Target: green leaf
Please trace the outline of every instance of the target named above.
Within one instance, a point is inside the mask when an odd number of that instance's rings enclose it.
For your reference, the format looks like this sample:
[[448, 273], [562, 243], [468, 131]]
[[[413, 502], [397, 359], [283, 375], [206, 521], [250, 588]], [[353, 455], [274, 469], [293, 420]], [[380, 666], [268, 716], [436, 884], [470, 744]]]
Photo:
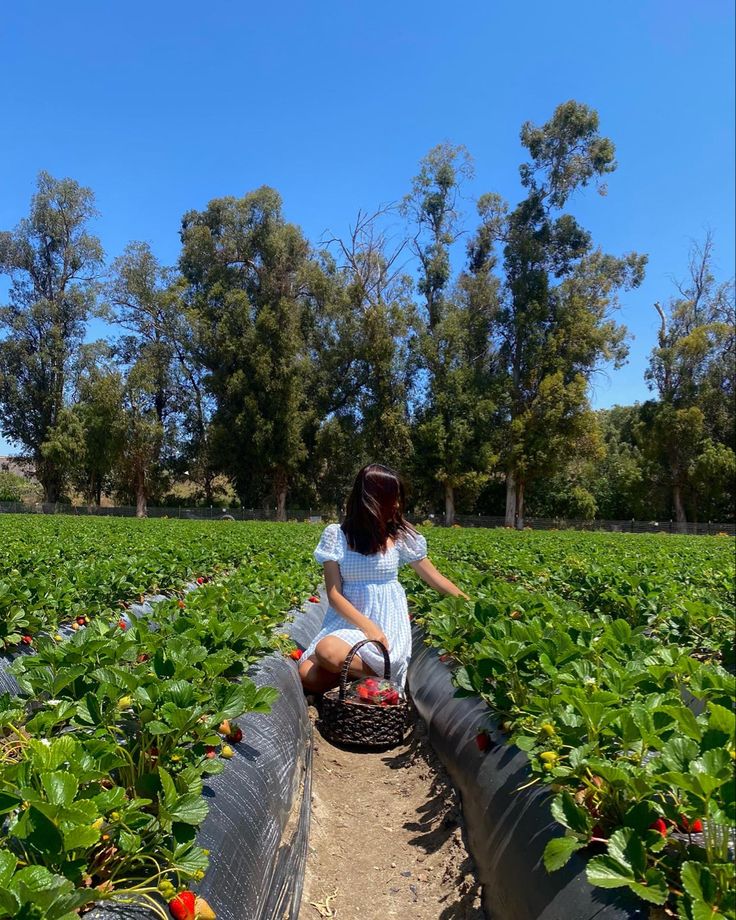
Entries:
[[613, 833], [609, 839], [608, 852], [614, 859], [630, 867], [637, 876], [641, 876], [644, 872], [647, 864], [646, 852], [640, 838], [636, 832], [629, 828], [621, 828]]
[[174, 806], [167, 809], [170, 815], [173, 820], [192, 825], [196, 825], [201, 823], [207, 815], [209, 809], [206, 801], [200, 794], [186, 794], [181, 796]]
[[74, 775], [70, 773], [54, 772], [42, 774], [41, 779], [42, 785], [50, 803], [57, 806], [68, 807], [73, 802], [78, 790], [78, 784]]
[[568, 791], [563, 791], [555, 796], [551, 804], [551, 813], [559, 823], [577, 833], [587, 834], [592, 826], [592, 821], [589, 812], [582, 806], [578, 805]]
[[0, 792], [0, 814], [8, 813], [18, 807], [21, 803], [21, 799], [17, 796], [4, 792]]
[[664, 874], [659, 870], [651, 868], [645, 872], [645, 881], [636, 881], [628, 883], [631, 890], [640, 897], [652, 903], [660, 905], [665, 903], [669, 895], [669, 891]]
[[6, 849], [0, 849], [0, 886], [6, 888], [15, 870], [17, 863], [16, 857]]
[[573, 853], [585, 846], [585, 843], [572, 836], [556, 837], [549, 841], [545, 847], [543, 857], [544, 865], [548, 872], [556, 871], [566, 865]]
[[712, 702], [708, 704], [709, 713], [708, 728], [725, 733], [729, 738], [733, 738], [736, 733], [736, 714], [724, 707]]
[[100, 830], [92, 827], [81, 826], [77, 825], [64, 833], [64, 848], [66, 852], [87, 849], [95, 844], [98, 840], [100, 836]]
[[586, 874], [588, 881], [593, 885], [605, 888], [613, 888], [627, 886], [635, 879], [631, 867], [621, 863], [609, 855], [603, 855], [592, 858], [587, 865]]

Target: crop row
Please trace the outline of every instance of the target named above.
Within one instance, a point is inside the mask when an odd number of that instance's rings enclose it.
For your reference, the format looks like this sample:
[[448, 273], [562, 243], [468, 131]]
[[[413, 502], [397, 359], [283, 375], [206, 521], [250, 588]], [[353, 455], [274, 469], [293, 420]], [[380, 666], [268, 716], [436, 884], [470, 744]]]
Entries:
[[[544, 860], [549, 871], [560, 869], [578, 849], [589, 855], [587, 871], [591, 883], [605, 888], [629, 887], [638, 897], [689, 920], [720, 916], [736, 918], [736, 893], [733, 882], [733, 839], [736, 816], [734, 776], [736, 679], [720, 662], [733, 639], [733, 612], [726, 605], [721, 587], [733, 579], [732, 545], [705, 546], [689, 541], [618, 537], [615, 556], [603, 540], [564, 535], [454, 534], [451, 542], [446, 532], [433, 542], [434, 559], [473, 594], [473, 605], [453, 599], [438, 602], [417, 583], [410, 588], [415, 608], [431, 642], [454, 664], [454, 679], [460, 693], [477, 694], [487, 701], [510, 740], [529, 754], [533, 782], [546, 783], [553, 789], [552, 814], [566, 831], [548, 845]], [[642, 569], [667, 593], [664, 601], [639, 590], [624, 596], [619, 588]], [[676, 631], [666, 609], [673, 599], [699, 601], [690, 618], [680, 605]], [[716, 577], [709, 580], [682, 553], [687, 542], [703, 566], [707, 554]], [[585, 540], [590, 540], [590, 580], [585, 575]], [[599, 589], [610, 569], [610, 595]], [[479, 747], [484, 747], [485, 727], [480, 726]]]
[[657, 535], [592, 534], [568, 532], [526, 533], [522, 535], [507, 531], [432, 531], [430, 538], [433, 554], [471, 585], [492, 585], [500, 580], [570, 600], [590, 612], [625, 619], [633, 626], [641, 626], [665, 640], [683, 644], [704, 659], [714, 657], [726, 665], [734, 664], [733, 631], [733, 608], [735, 583], [733, 540], [729, 538], [705, 538]]
[[214, 574], [234, 567], [255, 553], [280, 558], [284, 547], [298, 546], [303, 563], [308, 564], [313, 534], [309, 527], [292, 526], [280, 534], [256, 524], [234, 524], [226, 522], [150, 521], [4, 515], [0, 520], [0, 643], [7, 649], [19, 644], [23, 636], [33, 639], [40, 632], [51, 632], [60, 624], [74, 622], [79, 615], [91, 617], [112, 612], [121, 600], [178, 588], [200, 573]]
[[[45, 920], [74, 920], [84, 905], [112, 899], [119, 903], [144, 900], [163, 917], [160, 903], [204, 876], [208, 856], [196, 843], [196, 832], [208, 811], [202, 792], [205, 776], [222, 771], [226, 759], [236, 754], [240, 733], [235, 720], [245, 712], [268, 712], [276, 691], [256, 687], [246, 674], [249, 667], [268, 652], [289, 644], [274, 631], [290, 606], [312, 588], [315, 575], [308, 558], [314, 541], [311, 529], [215, 524], [179, 527], [177, 522], [96, 522], [88, 529], [77, 522], [40, 520], [30, 546], [17, 538], [2, 550], [26, 584], [33, 565], [45, 575], [22, 594], [23, 617], [41, 608], [29, 655], [17, 656], [10, 669], [22, 693], [0, 696], [0, 916]], [[148, 617], [137, 619], [124, 598], [151, 590], [181, 586], [188, 576], [199, 575], [200, 587], [157, 603]], [[104, 603], [94, 602], [94, 574], [106, 577]], [[237, 565], [230, 576], [210, 578], [212, 571]], [[72, 618], [77, 629], [56, 632], [57, 625]], [[146, 554], [156, 548], [158, 563], [150, 563]]]

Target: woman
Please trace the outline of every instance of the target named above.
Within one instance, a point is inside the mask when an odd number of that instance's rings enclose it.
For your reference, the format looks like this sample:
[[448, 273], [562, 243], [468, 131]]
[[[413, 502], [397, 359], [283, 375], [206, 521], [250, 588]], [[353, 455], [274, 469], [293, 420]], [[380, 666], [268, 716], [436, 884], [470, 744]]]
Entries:
[[[346, 516], [342, 525], [332, 524], [326, 527], [314, 554], [317, 561], [322, 563], [329, 605], [322, 628], [302, 656], [299, 671], [305, 692], [321, 693], [337, 685], [344, 661], [351, 647], [366, 638], [382, 642], [390, 654], [392, 678], [403, 690], [411, 651], [411, 635], [406, 596], [397, 578], [398, 566], [409, 563], [427, 584], [444, 594], [468, 597], [440, 573], [427, 558], [426, 540], [404, 518], [405, 493], [403, 484], [395, 472], [381, 464], [370, 464], [359, 472], [348, 500]], [[365, 645], [353, 659], [349, 676], [356, 678], [384, 673], [383, 655], [376, 645]]]

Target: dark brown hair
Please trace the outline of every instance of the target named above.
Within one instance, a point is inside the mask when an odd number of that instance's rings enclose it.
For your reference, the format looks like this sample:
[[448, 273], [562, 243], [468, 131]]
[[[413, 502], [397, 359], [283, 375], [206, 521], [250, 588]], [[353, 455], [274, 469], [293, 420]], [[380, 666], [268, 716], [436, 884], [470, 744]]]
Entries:
[[396, 539], [400, 533], [412, 533], [414, 528], [404, 519], [405, 505], [405, 487], [398, 473], [383, 465], [374, 463], [369, 464], [359, 471], [347, 502], [346, 513], [342, 528], [350, 548], [364, 555], [369, 555], [385, 550], [388, 538]]

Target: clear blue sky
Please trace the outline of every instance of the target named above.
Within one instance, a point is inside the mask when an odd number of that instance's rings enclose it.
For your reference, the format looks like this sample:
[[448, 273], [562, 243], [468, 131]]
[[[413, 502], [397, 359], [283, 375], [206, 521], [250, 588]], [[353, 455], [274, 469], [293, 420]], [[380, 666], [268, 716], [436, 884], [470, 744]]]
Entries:
[[95, 227], [110, 259], [131, 239], [147, 239], [163, 262], [176, 261], [180, 215], [220, 195], [240, 195], [266, 182], [281, 191], [287, 215], [317, 241], [326, 230], [341, 234], [358, 210], [402, 197], [425, 151], [443, 139], [467, 145], [476, 162], [473, 195], [494, 189], [514, 202], [521, 196], [517, 168], [524, 155], [517, 138], [522, 121], [544, 122], [559, 102], [573, 98], [599, 109], [602, 130], [616, 142], [619, 169], [610, 179], [607, 199], [590, 192], [575, 202], [576, 213], [605, 249], [616, 254], [633, 249], [650, 254], [647, 279], [641, 290], [625, 296], [621, 317], [634, 336], [629, 365], [598, 379], [593, 394], [594, 406], [606, 406], [647, 398], [642, 372], [657, 329], [652, 303], [671, 294], [671, 276], [684, 274], [689, 242], [712, 228], [721, 276], [734, 271], [734, 0], [621, 0], [614, 4], [575, 0], [449, 4], [435, 0], [357, 3], [350, 0], [266, 3], [153, 0], [111, 3], [100, 0], [37, 0], [3, 4], [0, 19], [0, 229], [11, 228], [26, 213], [38, 170], [74, 178], [94, 189], [101, 215]]

